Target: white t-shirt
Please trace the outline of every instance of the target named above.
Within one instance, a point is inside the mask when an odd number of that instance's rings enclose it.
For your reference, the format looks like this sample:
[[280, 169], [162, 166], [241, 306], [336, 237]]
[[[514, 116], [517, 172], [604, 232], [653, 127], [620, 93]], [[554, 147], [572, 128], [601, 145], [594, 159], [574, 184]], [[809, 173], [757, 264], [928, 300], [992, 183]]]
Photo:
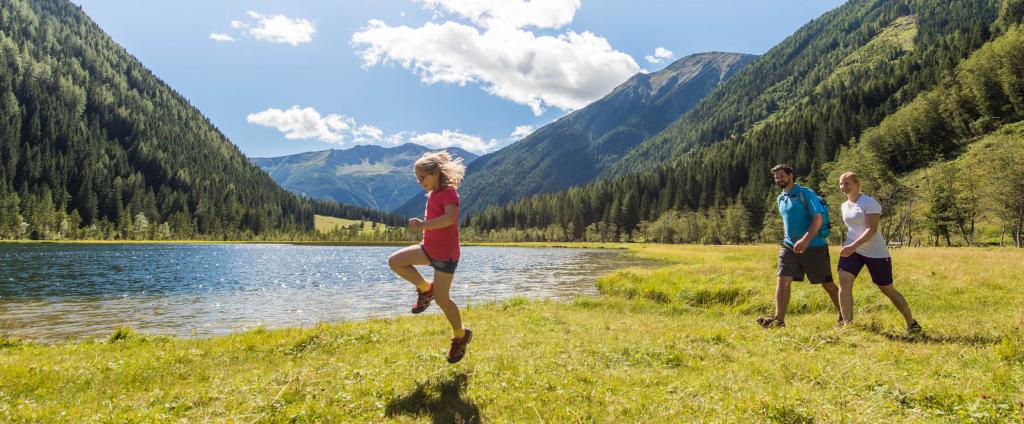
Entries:
[[[844, 245], [850, 245], [869, 229], [867, 219], [867, 214], [882, 214], [882, 207], [874, 198], [862, 193], [854, 204], [848, 201], [842, 203], [842, 218], [848, 229]], [[861, 246], [857, 248], [856, 252], [866, 257], [875, 258], [885, 258], [890, 256], [884, 238], [879, 231], [874, 236]]]

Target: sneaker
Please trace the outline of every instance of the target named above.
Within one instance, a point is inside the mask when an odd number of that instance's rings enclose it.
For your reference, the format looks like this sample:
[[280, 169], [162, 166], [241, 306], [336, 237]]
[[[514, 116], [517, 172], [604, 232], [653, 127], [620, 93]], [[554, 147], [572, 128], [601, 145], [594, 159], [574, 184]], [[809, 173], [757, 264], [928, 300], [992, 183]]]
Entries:
[[453, 364], [460, 361], [465, 356], [467, 345], [471, 342], [472, 336], [472, 331], [466, 327], [464, 337], [460, 338], [453, 338], [447, 358], [448, 362]]
[[923, 332], [923, 328], [920, 325], [915, 319], [909, 326], [908, 324], [907, 330], [906, 330], [908, 334], [919, 334]]
[[417, 289], [417, 298], [416, 302], [411, 309], [412, 314], [418, 314], [422, 312], [428, 308], [430, 304], [433, 299], [433, 287], [431, 284], [431, 288], [424, 292], [419, 292]]
[[757, 319], [758, 324], [765, 328], [774, 328], [785, 327], [785, 322], [772, 316], [762, 316]]
[[835, 328], [841, 328], [847, 325], [847, 324], [843, 319], [840, 315], [835, 326]]

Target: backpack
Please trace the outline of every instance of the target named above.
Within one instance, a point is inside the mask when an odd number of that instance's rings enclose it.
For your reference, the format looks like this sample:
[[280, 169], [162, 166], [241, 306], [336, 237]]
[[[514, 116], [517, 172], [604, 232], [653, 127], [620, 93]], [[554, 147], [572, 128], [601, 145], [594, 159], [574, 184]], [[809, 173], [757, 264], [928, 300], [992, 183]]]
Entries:
[[817, 235], [826, 239], [830, 236], [831, 224], [829, 216], [829, 208], [827, 202], [808, 188], [804, 188], [800, 194], [800, 198], [808, 213], [810, 216], [809, 204], [807, 201], [806, 197], [808, 193], [818, 201], [822, 210], [822, 224]]

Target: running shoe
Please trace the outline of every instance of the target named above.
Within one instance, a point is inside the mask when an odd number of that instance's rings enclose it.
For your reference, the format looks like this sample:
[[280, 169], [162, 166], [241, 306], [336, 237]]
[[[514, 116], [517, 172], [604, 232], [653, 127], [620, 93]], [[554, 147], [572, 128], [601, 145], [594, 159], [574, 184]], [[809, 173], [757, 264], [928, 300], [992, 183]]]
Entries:
[[411, 309], [412, 314], [418, 314], [422, 312], [428, 308], [430, 304], [433, 299], [433, 285], [425, 292], [419, 292], [417, 289], [417, 298], [416, 302]]
[[451, 344], [447, 359], [448, 362], [453, 364], [458, 362], [465, 356], [467, 345], [471, 342], [472, 336], [472, 331], [466, 327], [464, 337], [460, 338], [453, 338]]

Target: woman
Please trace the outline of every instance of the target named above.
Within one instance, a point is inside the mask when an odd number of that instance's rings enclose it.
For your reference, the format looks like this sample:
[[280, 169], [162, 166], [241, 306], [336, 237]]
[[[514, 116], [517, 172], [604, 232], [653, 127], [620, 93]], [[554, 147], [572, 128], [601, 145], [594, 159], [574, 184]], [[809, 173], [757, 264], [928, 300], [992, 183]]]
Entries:
[[841, 325], [849, 324], [853, 318], [853, 300], [852, 289], [854, 281], [862, 268], [866, 266], [875, 285], [889, 298], [905, 319], [908, 333], [918, 333], [923, 330], [913, 317], [907, 301], [893, 286], [893, 280], [891, 259], [884, 238], [878, 231], [882, 208], [877, 200], [860, 192], [861, 187], [857, 173], [847, 172], [840, 176], [840, 189], [849, 199], [842, 204], [842, 218], [848, 229], [844, 246], [841, 251], [838, 265], [840, 310], [842, 320]]

